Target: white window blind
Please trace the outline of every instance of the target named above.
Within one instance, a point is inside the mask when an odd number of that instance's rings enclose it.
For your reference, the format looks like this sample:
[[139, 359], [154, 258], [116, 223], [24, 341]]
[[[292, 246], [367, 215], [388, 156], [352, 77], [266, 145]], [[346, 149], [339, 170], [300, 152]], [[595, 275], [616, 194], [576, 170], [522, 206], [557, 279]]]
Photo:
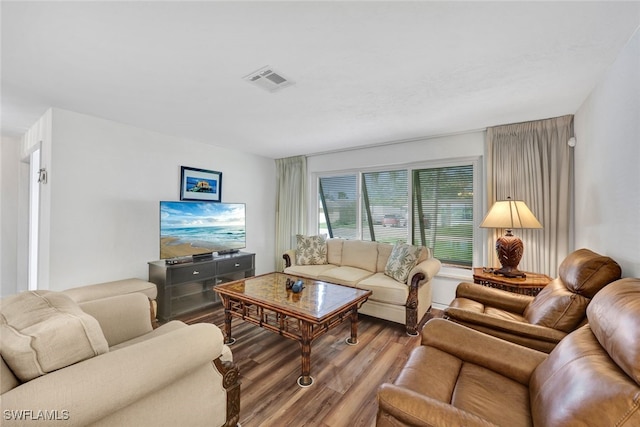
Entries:
[[472, 265], [473, 247], [473, 165], [469, 165], [413, 170], [413, 244], [430, 247], [434, 256], [446, 264], [469, 267]]
[[330, 237], [350, 239], [358, 239], [358, 217], [357, 219], [358, 208], [357, 175], [348, 175], [325, 177], [319, 179], [319, 222], [318, 226], [320, 234], [326, 234]]

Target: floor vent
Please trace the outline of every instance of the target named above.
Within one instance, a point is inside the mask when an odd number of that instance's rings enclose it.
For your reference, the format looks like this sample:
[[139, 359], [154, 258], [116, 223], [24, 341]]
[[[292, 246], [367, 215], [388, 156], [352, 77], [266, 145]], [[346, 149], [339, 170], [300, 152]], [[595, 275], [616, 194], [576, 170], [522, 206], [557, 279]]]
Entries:
[[266, 66], [244, 77], [245, 80], [269, 92], [275, 92], [294, 84], [294, 82], [280, 74], [282, 73], [276, 72], [271, 66]]

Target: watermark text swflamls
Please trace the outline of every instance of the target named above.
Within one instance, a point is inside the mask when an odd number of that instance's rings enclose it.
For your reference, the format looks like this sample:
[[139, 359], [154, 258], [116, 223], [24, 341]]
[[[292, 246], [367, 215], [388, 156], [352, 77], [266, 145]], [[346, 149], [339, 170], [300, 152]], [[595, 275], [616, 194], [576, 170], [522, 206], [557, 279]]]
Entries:
[[9, 410], [7, 409], [3, 411], [3, 419], [7, 421], [65, 421], [70, 419], [70, 412], [67, 410], [33, 410], [29, 409], [25, 410]]

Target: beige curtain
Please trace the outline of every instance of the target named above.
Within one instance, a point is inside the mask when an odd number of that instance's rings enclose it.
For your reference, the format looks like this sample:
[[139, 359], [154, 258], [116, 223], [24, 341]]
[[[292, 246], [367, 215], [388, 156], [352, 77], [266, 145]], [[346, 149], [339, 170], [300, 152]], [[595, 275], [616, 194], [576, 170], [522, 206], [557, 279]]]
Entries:
[[304, 234], [306, 230], [307, 204], [307, 179], [306, 156], [297, 156], [276, 160], [277, 187], [276, 214], [276, 238], [275, 246], [276, 266], [281, 266], [280, 271], [283, 267], [282, 254], [287, 250], [295, 247], [296, 241], [295, 234]]
[[[550, 119], [487, 128], [487, 200], [489, 208], [497, 200], [504, 200], [509, 196], [515, 200], [523, 200], [543, 226], [542, 230], [528, 230], [520, 229], [512, 231], [524, 241], [524, 254], [519, 266], [520, 270], [547, 274], [552, 277], [557, 277], [558, 266], [570, 251], [571, 204], [573, 199], [572, 189], [573, 163], [572, 151], [567, 142], [573, 135], [573, 116], [569, 115]], [[490, 265], [499, 266], [495, 252], [495, 240], [505, 230], [497, 230], [489, 235], [487, 243]]]

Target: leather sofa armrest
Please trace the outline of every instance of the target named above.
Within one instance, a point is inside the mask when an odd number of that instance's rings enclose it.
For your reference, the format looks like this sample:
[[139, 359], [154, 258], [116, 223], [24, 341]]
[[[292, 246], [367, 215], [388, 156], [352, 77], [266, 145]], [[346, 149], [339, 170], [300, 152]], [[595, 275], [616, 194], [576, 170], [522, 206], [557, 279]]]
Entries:
[[[436, 348], [452, 355], [462, 360], [485, 367], [524, 385], [528, 385], [530, 377], [533, 371], [548, 355], [545, 353], [515, 344], [474, 330], [444, 319], [431, 319], [425, 326], [422, 332], [422, 344]], [[499, 353], [500, 357], [496, 357]]]
[[524, 337], [536, 339], [552, 343], [557, 343], [568, 334], [548, 327], [493, 317], [484, 314], [458, 308], [450, 307], [445, 310], [445, 316], [454, 321], [472, 327], [475, 325], [505, 332]]
[[[2, 410], [27, 410], [36, 408], [63, 411], [68, 411], [68, 419], [62, 423], [66, 426], [82, 426], [89, 425], [147, 396], [165, 389], [199, 367], [205, 365], [212, 366], [212, 362], [222, 354], [223, 337], [219, 328], [212, 324], [201, 323], [178, 329], [166, 334], [89, 359], [44, 375], [2, 394]], [[42, 425], [41, 420], [34, 419], [29, 422], [5, 419], [6, 425]], [[133, 425], [141, 421], [132, 420]]]
[[463, 282], [456, 287], [456, 297], [470, 299], [481, 303], [485, 305], [498, 308], [522, 315], [529, 304], [533, 301], [534, 297], [526, 295], [517, 294], [510, 292], [488, 287], [473, 283]]
[[152, 330], [151, 317], [148, 297], [141, 293], [131, 293], [129, 294], [120, 295], [84, 302], [79, 304], [80, 308], [86, 313], [97, 319], [110, 347], [145, 334]]
[[[485, 427], [493, 424], [475, 415], [448, 404], [391, 384], [382, 384], [377, 392], [378, 406], [378, 426], [406, 425], [427, 426], [452, 426]], [[401, 423], [394, 422], [394, 418]]]

